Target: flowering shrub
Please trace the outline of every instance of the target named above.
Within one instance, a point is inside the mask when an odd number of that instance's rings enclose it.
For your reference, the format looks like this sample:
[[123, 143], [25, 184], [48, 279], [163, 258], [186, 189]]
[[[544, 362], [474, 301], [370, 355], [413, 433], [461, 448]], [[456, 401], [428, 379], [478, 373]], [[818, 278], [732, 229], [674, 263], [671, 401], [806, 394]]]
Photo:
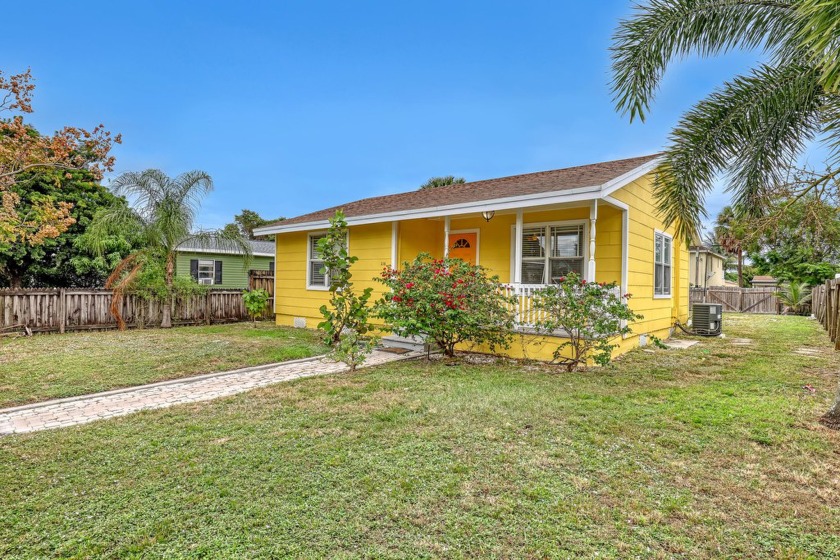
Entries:
[[[643, 318], [631, 310], [614, 291], [616, 284], [588, 282], [574, 273], [559, 279], [558, 283], [534, 293], [533, 307], [544, 317], [535, 325], [539, 332], [562, 334], [568, 338], [557, 347], [553, 354], [554, 360], [572, 371], [585, 364], [590, 357], [599, 365], [609, 364], [612, 351], [618, 345], [611, 343], [615, 337], [631, 333], [628, 323]], [[563, 357], [563, 349], [571, 348], [571, 357]], [[631, 294], [624, 294], [623, 298], [628, 299]]]
[[513, 306], [514, 300], [503, 293], [498, 277], [488, 275], [485, 269], [458, 259], [434, 260], [429, 254], [421, 253], [412, 263], [404, 263], [401, 271], [386, 266], [379, 279], [389, 290], [375, 308], [376, 314], [385, 321], [388, 329], [402, 336], [422, 335], [439, 346], [447, 357], [454, 356], [455, 346], [463, 342], [487, 344], [492, 351], [497, 347], [508, 347], [514, 323]]

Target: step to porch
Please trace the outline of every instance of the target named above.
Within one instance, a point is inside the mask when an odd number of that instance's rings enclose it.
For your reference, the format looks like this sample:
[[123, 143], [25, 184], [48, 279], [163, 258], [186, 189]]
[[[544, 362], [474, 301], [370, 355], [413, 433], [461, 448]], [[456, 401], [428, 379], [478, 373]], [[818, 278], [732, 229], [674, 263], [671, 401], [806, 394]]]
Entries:
[[428, 352], [429, 348], [424, 337], [416, 336], [405, 337], [394, 335], [389, 335], [381, 339], [381, 345], [386, 348], [399, 348], [421, 352]]

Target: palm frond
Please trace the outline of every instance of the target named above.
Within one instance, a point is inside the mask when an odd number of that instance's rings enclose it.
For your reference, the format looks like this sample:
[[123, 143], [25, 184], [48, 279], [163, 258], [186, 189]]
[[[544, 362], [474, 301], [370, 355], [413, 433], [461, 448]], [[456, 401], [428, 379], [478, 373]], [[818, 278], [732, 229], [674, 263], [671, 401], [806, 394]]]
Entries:
[[835, 0], [799, 0], [796, 4], [796, 12], [800, 23], [797, 36], [802, 45], [809, 53], [809, 60], [822, 69], [821, 83], [826, 90], [836, 93], [840, 93], [840, 3]]
[[757, 48], [787, 50], [784, 45], [794, 42], [795, 16], [793, 0], [651, 0], [644, 6], [637, 6], [633, 17], [622, 21], [613, 37], [612, 58], [613, 79], [612, 84], [614, 102], [619, 111], [630, 116], [631, 121], [636, 118], [644, 119], [668, 65], [674, 60], [695, 53], [705, 57], [725, 52], [735, 48]]
[[718, 174], [725, 169], [730, 168], [730, 189], [735, 195], [737, 213], [755, 208], [767, 185], [780, 180], [780, 174], [820, 129], [820, 113], [823, 101], [816, 70], [809, 66], [786, 65], [779, 68], [763, 66], [748, 76], [735, 79], [699, 103], [683, 117], [672, 134], [654, 185], [654, 193], [665, 221], [668, 225], [675, 224], [679, 236], [688, 241], [700, 228], [701, 219], [706, 216], [704, 200]]

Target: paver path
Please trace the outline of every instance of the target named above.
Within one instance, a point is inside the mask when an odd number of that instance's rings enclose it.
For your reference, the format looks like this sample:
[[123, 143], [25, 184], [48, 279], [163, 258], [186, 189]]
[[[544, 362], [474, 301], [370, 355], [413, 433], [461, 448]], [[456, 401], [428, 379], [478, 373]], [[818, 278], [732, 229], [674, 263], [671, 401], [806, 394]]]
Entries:
[[[209, 374], [100, 393], [43, 402], [0, 410], [0, 435], [27, 432], [76, 425], [112, 417], [126, 415], [134, 412], [214, 399], [239, 393], [255, 388], [299, 378], [342, 372], [348, 370], [347, 365], [318, 357], [218, 373]], [[424, 355], [413, 351], [402, 355], [381, 351], [374, 351], [362, 367], [370, 366]]]

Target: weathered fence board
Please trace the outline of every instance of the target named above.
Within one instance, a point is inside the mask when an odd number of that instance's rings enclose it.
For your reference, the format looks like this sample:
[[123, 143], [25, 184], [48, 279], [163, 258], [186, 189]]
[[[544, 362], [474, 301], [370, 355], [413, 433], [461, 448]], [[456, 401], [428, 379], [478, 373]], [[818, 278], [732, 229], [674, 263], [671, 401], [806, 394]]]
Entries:
[[262, 289], [266, 290], [269, 294], [269, 298], [264, 315], [264, 318], [273, 317], [274, 303], [274, 297], [275, 279], [273, 270], [249, 270], [249, 290]]
[[837, 335], [840, 331], [840, 281], [833, 279], [813, 288], [811, 301], [812, 311], [815, 318], [821, 323], [828, 333], [831, 339], [835, 344], [835, 349], [840, 351], [840, 336]]
[[[0, 289], [0, 331], [28, 328], [34, 332], [62, 332], [74, 330], [117, 328], [116, 321], [110, 311], [113, 291], [98, 289]], [[248, 316], [243, 304], [241, 290], [221, 290], [211, 289], [204, 295], [176, 298], [173, 304], [172, 319], [173, 324], [180, 325], [247, 320]], [[162, 317], [162, 305], [156, 301], [148, 301], [132, 295], [126, 295], [121, 301], [121, 314], [129, 327], [158, 326]]]
[[780, 313], [781, 307], [776, 297], [778, 288], [769, 287], [751, 288], [743, 288], [722, 286], [720, 287], [698, 288], [690, 288], [690, 304], [699, 303], [718, 303], [722, 304], [725, 312], [734, 312], [776, 314]]

